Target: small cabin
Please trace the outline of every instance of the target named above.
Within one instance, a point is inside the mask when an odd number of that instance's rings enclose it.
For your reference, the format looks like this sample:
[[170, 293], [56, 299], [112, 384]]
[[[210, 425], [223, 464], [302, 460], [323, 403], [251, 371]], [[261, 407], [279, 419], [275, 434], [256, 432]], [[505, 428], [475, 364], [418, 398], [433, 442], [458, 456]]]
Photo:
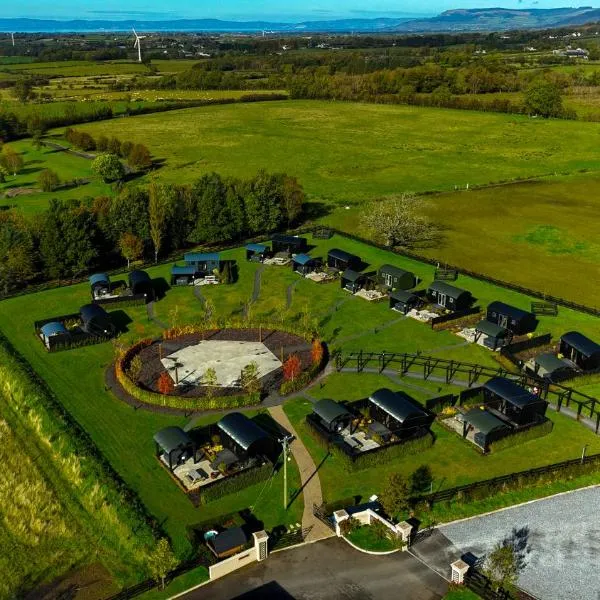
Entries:
[[600, 345], [582, 334], [574, 331], [563, 335], [560, 340], [559, 353], [574, 364], [576, 368], [584, 372], [593, 371], [600, 369]]
[[514, 381], [501, 377], [493, 377], [482, 386], [486, 407], [495, 409], [518, 426], [533, 424], [544, 420], [548, 403], [543, 399], [527, 390]]
[[437, 280], [430, 284], [427, 290], [427, 298], [434, 304], [452, 311], [459, 311], [468, 309], [472, 303], [473, 299], [470, 292], [451, 285], [443, 281]]
[[354, 271], [350, 269], [346, 269], [342, 274], [340, 279], [341, 283], [341, 288], [354, 294], [364, 287], [365, 287], [368, 277], [364, 274]]
[[509, 305], [499, 301], [494, 301], [488, 306], [486, 320], [491, 323], [494, 323], [516, 335], [522, 335], [534, 331], [537, 325], [537, 321], [536, 316], [532, 313]]
[[322, 260], [319, 258], [313, 258], [306, 254], [296, 254], [292, 260], [292, 270], [302, 275], [306, 275], [315, 271], [319, 270], [322, 266]]
[[216, 424], [223, 434], [221, 441], [224, 447], [232, 451], [235, 456], [241, 461], [251, 458], [260, 457], [265, 457], [274, 459], [278, 453], [277, 442], [255, 422], [239, 412], [234, 412], [226, 415]]
[[354, 417], [344, 406], [330, 399], [323, 399], [316, 402], [313, 406], [313, 414], [317, 416], [321, 425], [330, 433], [338, 433], [350, 425]]
[[128, 278], [129, 289], [133, 295], [144, 295], [149, 301], [154, 299], [154, 288], [152, 280], [146, 271], [139, 270], [135, 270], [129, 273]]
[[95, 299], [111, 295], [111, 286], [110, 279], [108, 275], [103, 273], [97, 273], [90, 276], [89, 280], [91, 288], [92, 297]]
[[245, 548], [248, 542], [248, 538], [242, 527], [233, 527], [219, 533], [207, 541], [207, 545], [216, 557], [221, 560], [239, 553]]
[[396, 290], [391, 293], [389, 297], [389, 305], [391, 309], [406, 315], [412, 309], [418, 309], [422, 302], [418, 296], [405, 290]]
[[159, 431], [154, 435], [154, 439], [156, 451], [156, 457], [160, 460], [172, 471], [179, 465], [184, 463], [192, 457], [196, 463], [197, 455], [196, 457], [197, 449], [192, 439], [187, 432], [176, 426], [170, 426]]
[[463, 427], [463, 432], [462, 437], [467, 438], [470, 434], [472, 437], [472, 441], [483, 450], [487, 450], [489, 445], [493, 442], [511, 433], [511, 430], [509, 425], [489, 412], [481, 408], [474, 408], [462, 415]]
[[265, 245], [261, 244], [256, 244], [249, 244], [245, 246], [246, 253], [246, 260], [253, 262], [262, 262], [269, 256], [270, 252], [269, 248]]
[[171, 269], [171, 285], [174, 286], [190, 285], [193, 284], [196, 277], [196, 272], [195, 267], [186, 265], [184, 266], [174, 264]]
[[62, 323], [54, 321], [44, 324], [40, 329], [40, 333], [43, 342], [48, 346], [50, 338], [57, 336], [67, 336], [70, 334], [66, 328]]
[[308, 248], [307, 239], [302, 237], [279, 234], [274, 234], [272, 241], [272, 249], [273, 253], [285, 252], [289, 254], [296, 254], [306, 252]]
[[204, 277], [208, 275], [212, 275], [216, 272], [218, 273], [220, 269], [220, 257], [219, 253], [207, 253], [189, 252], [184, 255], [184, 260], [187, 266], [194, 267], [196, 277]]
[[525, 372], [530, 373], [554, 383], [558, 383], [574, 377], [575, 372], [572, 366], [565, 361], [560, 359], [555, 355], [551, 353], [543, 353], [530, 359], [525, 363], [524, 368]]
[[332, 249], [328, 252], [327, 261], [327, 266], [344, 272], [347, 268], [355, 271], [359, 271], [362, 265], [362, 260], [357, 256], [339, 249]]
[[488, 348], [495, 350], [507, 344], [512, 337], [512, 333], [503, 327], [493, 322], [484, 319], [477, 324], [475, 328], [475, 342], [478, 342], [483, 336], [483, 345]]
[[115, 331], [115, 327], [106, 311], [99, 304], [88, 304], [80, 307], [81, 329], [91, 335], [105, 337], [114, 335]]
[[413, 273], [399, 268], [389, 264], [385, 264], [380, 267], [377, 274], [377, 279], [379, 284], [392, 291], [399, 290], [406, 290], [414, 288], [417, 283], [417, 279]]

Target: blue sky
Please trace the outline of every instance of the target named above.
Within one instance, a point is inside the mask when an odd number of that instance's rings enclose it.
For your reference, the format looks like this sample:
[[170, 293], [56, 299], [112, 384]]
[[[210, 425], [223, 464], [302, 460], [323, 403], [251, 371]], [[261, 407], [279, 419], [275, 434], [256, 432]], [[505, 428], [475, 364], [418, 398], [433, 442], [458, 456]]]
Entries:
[[[231, 0], [179, 2], [160, 0], [21, 0], [17, 2], [2, 1], [1, 17], [9, 17], [115, 19], [150, 19], [154, 20], [177, 18], [214, 18], [240, 20], [261, 19], [288, 21], [293, 20], [317, 20], [344, 17], [410, 16], [431, 15], [452, 8], [479, 8], [499, 6], [510, 8], [548, 8], [569, 6], [568, 0], [431, 0], [418, 2], [398, 0]], [[582, 0], [574, 6], [593, 4]]]

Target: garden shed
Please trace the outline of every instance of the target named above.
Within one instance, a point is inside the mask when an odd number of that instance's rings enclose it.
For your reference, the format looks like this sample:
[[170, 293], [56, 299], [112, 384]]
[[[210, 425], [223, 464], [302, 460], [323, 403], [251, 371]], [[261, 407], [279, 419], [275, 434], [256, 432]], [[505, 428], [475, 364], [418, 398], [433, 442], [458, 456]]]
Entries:
[[96, 304], [88, 304], [81, 307], [79, 312], [82, 323], [81, 327], [83, 331], [91, 335], [105, 337], [114, 335], [115, 328], [107, 312], [100, 306]]
[[263, 262], [270, 252], [269, 248], [265, 245], [261, 244], [247, 244], [245, 248], [246, 250], [246, 260], [254, 262]]
[[436, 280], [430, 284], [427, 290], [427, 297], [433, 303], [441, 307], [454, 311], [458, 311], [465, 310], [469, 308], [473, 300], [470, 292], [451, 285], [444, 281]]
[[472, 437], [472, 441], [481, 448], [486, 450], [490, 443], [499, 439], [507, 435], [510, 431], [510, 427], [504, 422], [487, 411], [480, 408], [474, 408], [462, 416], [463, 422], [463, 438], [467, 438], [470, 434]]
[[536, 375], [552, 382], [558, 383], [574, 376], [574, 369], [565, 361], [560, 359], [552, 353], [544, 353], [532, 358], [525, 363], [525, 371]]
[[193, 441], [187, 432], [176, 426], [171, 426], [158, 431], [154, 436], [154, 440], [156, 448], [156, 456], [164, 462], [172, 472], [179, 464], [186, 462], [191, 457], [197, 462], [196, 452], [197, 450]]
[[235, 527], [224, 530], [207, 541], [208, 546], [218, 559], [223, 559], [238, 553], [246, 546], [248, 539], [242, 527]]
[[56, 336], [63, 335], [68, 336], [69, 332], [63, 324], [59, 322], [54, 321], [44, 324], [40, 329], [40, 333], [44, 342], [44, 343], [48, 344], [50, 338]]
[[222, 441], [224, 447], [228, 447], [241, 460], [247, 458], [251, 458], [261, 456], [272, 458], [277, 454], [276, 450], [277, 446], [276, 442], [256, 423], [241, 413], [237, 412], [226, 414], [218, 423], [218, 427], [225, 435]]
[[354, 271], [350, 269], [346, 269], [341, 276], [341, 288], [350, 292], [354, 294], [364, 287], [368, 277], [364, 274]]
[[420, 298], [416, 295], [404, 290], [396, 290], [390, 294], [389, 300], [390, 308], [403, 314], [407, 314], [410, 310], [418, 308], [422, 302]]
[[406, 290], [414, 288], [417, 283], [415, 275], [411, 272], [399, 268], [389, 264], [384, 264], [378, 269], [377, 278], [379, 284], [384, 286], [389, 290]]
[[306, 254], [297, 254], [292, 260], [292, 267], [293, 271], [297, 272], [303, 275], [306, 275], [317, 270], [321, 268], [322, 264], [322, 260], [319, 258], [313, 258]]
[[511, 332], [497, 324], [484, 319], [477, 324], [475, 328], [475, 342], [478, 342], [482, 336], [486, 336], [483, 342], [485, 346], [493, 350], [503, 346], [509, 341], [512, 336]]
[[128, 276], [129, 289], [133, 295], [143, 294], [149, 300], [154, 300], [154, 289], [152, 280], [148, 274], [148, 273], [142, 270], [135, 270], [130, 272]]
[[362, 265], [362, 260], [357, 256], [339, 249], [332, 249], [328, 252], [327, 261], [328, 267], [336, 269], [340, 271], [344, 271], [348, 269], [359, 271]]
[[498, 325], [501, 327], [510, 331], [516, 335], [522, 335], [534, 331], [537, 325], [537, 321], [536, 316], [532, 313], [509, 305], [499, 301], [494, 301], [487, 307], [487, 321]]
[[89, 280], [91, 288], [92, 297], [95, 299], [101, 297], [110, 295], [111, 289], [110, 279], [108, 275], [104, 273], [97, 273], [90, 276]]
[[286, 252], [290, 254], [296, 254], [304, 252], [308, 249], [307, 239], [303, 237], [278, 234], [274, 234], [272, 241], [272, 249], [273, 253]]
[[369, 411], [371, 418], [385, 426], [391, 432], [400, 437], [406, 437], [414, 434], [419, 429], [424, 428], [428, 429], [434, 418], [407, 395], [401, 392], [394, 392], [386, 388], [382, 388], [372, 394], [368, 399]]
[[571, 331], [563, 335], [560, 340], [559, 352], [579, 369], [585, 372], [592, 371], [600, 369], [600, 345], [578, 332]]
[[177, 286], [188, 285], [192, 284], [194, 281], [196, 272], [195, 267], [191, 266], [181, 266], [174, 264], [171, 269], [171, 285]]
[[517, 425], [521, 426], [544, 421], [545, 415], [548, 403], [540, 397], [530, 392], [514, 381], [501, 377], [494, 377], [486, 382], [483, 386], [483, 391], [486, 407], [493, 408]]
[[350, 423], [354, 417], [344, 406], [330, 399], [323, 399], [316, 402], [313, 406], [313, 412], [320, 420], [322, 425], [330, 432], [338, 432], [346, 428]]
[[189, 252], [184, 255], [184, 260], [187, 266], [194, 267], [196, 277], [204, 277], [220, 270], [220, 257], [219, 253], [207, 253]]

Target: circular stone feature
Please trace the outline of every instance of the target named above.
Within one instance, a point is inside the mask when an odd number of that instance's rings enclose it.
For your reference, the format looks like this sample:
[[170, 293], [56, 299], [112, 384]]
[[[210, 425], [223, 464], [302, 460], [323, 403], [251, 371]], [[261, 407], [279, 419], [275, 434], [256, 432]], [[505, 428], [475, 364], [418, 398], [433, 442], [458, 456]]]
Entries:
[[218, 386], [228, 388], [239, 387], [241, 370], [254, 361], [258, 366], [258, 374], [259, 378], [265, 377], [282, 366], [281, 362], [265, 344], [260, 342], [217, 340], [204, 340], [196, 344], [182, 348], [162, 358], [161, 362], [172, 378], [174, 382], [177, 381], [179, 386], [202, 385], [203, 377], [207, 370], [213, 368], [216, 374]]

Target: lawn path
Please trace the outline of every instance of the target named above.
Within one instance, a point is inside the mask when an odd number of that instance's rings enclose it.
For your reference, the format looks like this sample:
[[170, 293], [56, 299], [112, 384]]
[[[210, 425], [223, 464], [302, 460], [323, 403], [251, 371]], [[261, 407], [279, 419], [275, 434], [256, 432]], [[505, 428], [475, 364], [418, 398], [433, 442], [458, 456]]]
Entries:
[[193, 290], [194, 295], [199, 302], [204, 306], [205, 302], [206, 304], [206, 299], [202, 293], [201, 288], [200, 286], [194, 286], [194, 292]]
[[146, 304], [146, 308], [148, 319], [152, 321], [160, 327], [165, 330], [170, 327], [165, 323], [156, 317], [154, 309], [154, 302], [152, 301]]
[[269, 413], [275, 421], [295, 438], [290, 447], [300, 473], [304, 503], [304, 510], [302, 520], [302, 528], [310, 530], [305, 540], [311, 542], [333, 536], [333, 532], [324, 525], [313, 513], [313, 505], [321, 505], [323, 501], [321, 486], [317, 468], [313, 460], [281, 406], [269, 407]]
[[286, 308], [290, 309], [292, 304], [293, 298], [293, 291], [295, 287], [299, 284], [301, 280], [299, 279], [298, 279], [288, 286], [286, 290]]

